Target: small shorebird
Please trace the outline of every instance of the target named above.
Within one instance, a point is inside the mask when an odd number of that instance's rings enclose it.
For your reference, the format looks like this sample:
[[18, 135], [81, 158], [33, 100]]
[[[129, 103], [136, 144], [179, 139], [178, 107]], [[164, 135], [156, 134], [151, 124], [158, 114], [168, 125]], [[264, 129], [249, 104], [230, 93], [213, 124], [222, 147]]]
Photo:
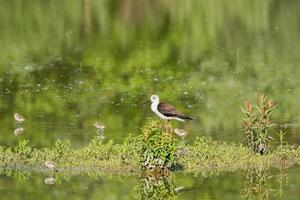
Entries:
[[53, 170], [55, 167], [55, 162], [50, 160], [46, 160], [48, 161], [45, 161], [45, 166], [48, 168]]
[[185, 137], [188, 133], [188, 132], [182, 129], [175, 128], [174, 131], [175, 133], [183, 139], [185, 138]]
[[[167, 103], [160, 103], [159, 96], [157, 95], [152, 95], [150, 99], [151, 101], [152, 102], [151, 106], [151, 110], [158, 116], [162, 119], [167, 120], [175, 119], [176, 120], [183, 122], [185, 122], [185, 120], [193, 120], [193, 118], [186, 116], [180, 112], [175, 109], [175, 107]], [[150, 102], [150, 101], [148, 101], [143, 104]]]
[[266, 144], [262, 143], [261, 142], [257, 148], [257, 152], [258, 152], [262, 155], [266, 154], [268, 152], [268, 148]]
[[104, 124], [97, 122], [93, 125], [98, 129], [100, 130], [104, 130], [106, 127], [105, 128]]
[[14, 119], [18, 122], [24, 122], [25, 121], [25, 117], [17, 113], [14, 113]]
[[104, 139], [104, 129], [106, 128], [104, 124], [97, 122], [93, 125], [98, 129], [98, 131], [101, 137], [101, 139]]

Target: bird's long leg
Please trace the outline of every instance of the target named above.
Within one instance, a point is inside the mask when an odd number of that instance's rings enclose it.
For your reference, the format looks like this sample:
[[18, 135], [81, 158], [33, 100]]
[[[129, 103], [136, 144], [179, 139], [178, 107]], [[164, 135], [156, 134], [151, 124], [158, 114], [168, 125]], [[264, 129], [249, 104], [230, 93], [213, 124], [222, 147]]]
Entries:
[[51, 168], [51, 171], [50, 176], [53, 177], [54, 176], [54, 172], [55, 172], [54, 168]]
[[181, 145], [184, 146], [186, 145], [185, 136], [182, 136], [181, 139]]
[[172, 133], [173, 129], [172, 131], [172, 126], [170, 122], [170, 120], [164, 120], [164, 125], [163, 126], [166, 133], [171, 134], [172, 134]]
[[162, 129], [167, 133], [171, 135], [173, 131], [173, 130], [170, 120], [163, 120], [162, 123]]
[[166, 120], [162, 120], [162, 128], [164, 131], [164, 132], [168, 133], [168, 126]]
[[162, 129], [167, 132], [167, 128], [166, 121], [164, 120], [160, 121], [162, 122], [161, 125]]
[[172, 125], [170, 120], [168, 120], [169, 133], [172, 134], [173, 130]]

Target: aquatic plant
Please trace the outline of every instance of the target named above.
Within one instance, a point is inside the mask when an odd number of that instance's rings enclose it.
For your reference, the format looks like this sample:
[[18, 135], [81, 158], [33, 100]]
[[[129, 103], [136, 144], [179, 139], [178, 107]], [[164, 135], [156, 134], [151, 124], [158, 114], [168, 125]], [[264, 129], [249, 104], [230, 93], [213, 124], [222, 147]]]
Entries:
[[259, 96], [259, 101], [258, 105], [254, 105], [253, 103], [249, 102], [245, 102], [245, 109], [241, 108], [246, 117], [242, 119], [241, 126], [242, 124], [242, 130], [245, 135], [245, 142], [249, 148], [256, 152], [263, 154], [267, 153], [271, 140], [273, 139], [269, 133], [269, 129], [272, 125], [271, 120], [271, 115], [276, 107], [272, 99], [270, 99], [266, 96]]
[[176, 194], [175, 190], [176, 186], [174, 178], [174, 176], [170, 175], [172, 176], [144, 176], [140, 177], [140, 179], [139, 184], [134, 188], [137, 192], [136, 199], [152, 199], [156, 200], [165, 199], [176, 199]]
[[38, 169], [49, 173], [49, 171], [44, 164], [46, 160], [53, 160], [56, 164], [55, 170], [56, 178], [58, 173], [71, 172], [77, 171], [89, 173], [121, 174], [123, 175], [142, 172], [146, 176], [152, 176], [156, 174], [166, 176], [170, 176], [170, 169], [180, 170], [184, 173], [189, 173], [200, 174], [205, 176], [222, 172], [229, 171], [243, 170], [255, 168], [266, 169], [273, 167], [286, 169], [296, 164], [300, 164], [300, 147], [287, 144], [280, 145], [272, 150], [272, 152], [265, 156], [258, 156], [250, 149], [240, 144], [228, 143], [214, 140], [208, 137], [200, 137], [195, 139], [194, 143], [181, 145], [179, 140], [164, 131], [158, 121], [153, 121], [143, 127], [142, 132], [139, 136], [130, 136], [121, 143], [116, 144], [111, 140], [106, 142], [98, 139], [97, 137], [93, 138], [88, 145], [80, 148], [74, 148], [69, 141], [58, 140], [50, 148], [41, 148], [33, 147], [29, 141], [21, 141], [15, 146], [8, 147], [0, 145], [0, 168], [14, 168], [19, 167], [29, 170], [33, 170]]
[[[283, 195], [283, 190], [284, 186], [287, 182], [287, 172], [285, 168], [281, 168], [277, 171], [272, 171], [268, 169], [264, 169], [255, 168], [251, 169], [247, 169], [244, 173], [244, 182], [242, 191], [241, 191], [243, 199], [251, 199], [255, 200], [259, 199], [263, 200], [272, 199], [282, 199]], [[272, 185], [271, 184], [272, 180], [276, 179], [276, 184]], [[276, 174], [276, 176], [273, 175]]]
[[13, 147], [12, 150], [15, 154], [16, 152], [16, 156], [22, 158], [29, 158], [31, 154], [32, 150], [32, 147], [28, 146], [29, 142], [28, 140], [22, 140], [24, 141], [20, 141], [17, 146]]
[[269, 170], [263, 169], [250, 169], [246, 171], [245, 176], [244, 186], [242, 192], [244, 199], [269, 199], [271, 187], [270, 189], [267, 184], [269, 179], [271, 178], [270, 173], [269, 175]]
[[169, 168], [177, 163], [176, 157], [178, 148], [178, 140], [173, 138], [170, 133], [165, 132], [158, 121], [153, 121], [142, 128], [143, 138], [141, 139], [141, 143], [139, 152], [140, 162], [140, 167], [143, 169], [152, 169], [157, 168], [164, 169]]

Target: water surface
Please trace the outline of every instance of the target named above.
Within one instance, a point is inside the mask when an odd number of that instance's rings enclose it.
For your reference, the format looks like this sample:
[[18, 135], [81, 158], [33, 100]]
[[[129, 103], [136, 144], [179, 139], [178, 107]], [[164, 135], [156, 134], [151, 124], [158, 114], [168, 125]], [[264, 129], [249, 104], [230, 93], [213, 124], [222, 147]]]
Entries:
[[[142, 102], [149, 99], [151, 94], [158, 94], [162, 100], [173, 104], [181, 111], [195, 118], [192, 122], [183, 123], [173, 122], [173, 126], [183, 128], [191, 133], [186, 139], [191, 143], [196, 136], [210, 136], [216, 139], [231, 142], [242, 142], [243, 136], [240, 131], [240, 123], [242, 116], [241, 107], [246, 100], [256, 101], [258, 95], [265, 94], [273, 98], [278, 105], [274, 115], [275, 131], [280, 125], [287, 133], [285, 138], [289, 143], [300, 144], [300, 86], [300, 33], [300, 1], [290, 0], [281, 1], [275, 0], [233, 0], [229, 3], [225, 0], [188, 0], [160, 1], [152, 0], [138, 1], [76, 0], [68, 1], [0, 0], [0, 145], [14, 145], [25, 138], [34, 147], [50, 147], [57, 139], [70, 140], [73, 147], [83, 147], [98, 133], [93, 124], [97, 121], [105, 124], [105, 141], [112, 139], [117, 143], [122, 142], [125, 136], [141, 134], [140, 129], [150, 119], [158, 119], [150, 110], [150, 105], [142, 106]], [[150, 193], [147, 189], [143, 195], [145, 180], [135, 176], [118, 178], [114, 176], [92, 177], [81, 175], [58, 179], [54, 185], [46, 185], [43, 180], [50, 174], [38, 173], [23, 174], [12, 170], [9, 176], [0, 176], [0, 196], [5, 199], [51, 199], [55, 198], [66, 199], [134, 199]], [[174, 197], [181, 199], [241, 199], [245, 188], [245, 171], [208, 177], [176, 174], [171, 180], [166, 180], [159, 183], [168, 196], [174, 196], [174, 189], [183, 185], [185, 189]], [[260, 177], [267, 184], [258, 185], [262, 194], [268, 191], [269, 199], [297, 199], [299, 195], [298, 167], [294, 167], [278, 183], [280, 173], [270, 171], [271, 178]], [[15, 112], [25, 115], [26, 121], [22, 124], [14, 122], [13, 116]], [[276, 143], [278, 137], [273, 133]]]
[[[11, 199], [51, 199], [55, 198], [64, 199], [72, 199], [76, 198], [85, 199], [165, 199], [187, 199], [191, 200], [202, 199], [208, 200], [213, 199], [226, 199], [230, 200], [235, 199], [275, 199], [296, 200], [299, 196], [299, 167], [294, 167], [289, 170], [269, 170], [265, 171], [257, 170], [240, 171], [236, 173], [223, 173], [216, 175], [212, 174], [207, 177], [203, 176], [185, 175], [178, 173], [172, 174], [171, 177], [154, 179], [153, 177], [122, 176], [112, 175], [109, 176], [97, 175], [97, 173], [91, 173], [88, 175], [81, 175], [79, 174], [71, 176], [67, 174], [59, 174], [48, 172], [44, 173], [40, 172], [22, 172], [20, 171], [6, 172], [0, 176], [0, 185], [1, 197], [4, 199], [10, 198]], [[55, 181], [49, 182], [49, 177], [53, 177]]]
[[[298, 23], [300, 2], [290, 0], [283, 2], [274, 0], [268, 1], [251, 0], [242, 2], [237, 0], [230, 4], [226, 1], [213, 0], [209, 2], [195, 0], [168, 2], [159, 1], [133, 4], [129, 1], [101, 1], [85, 0], [40, 2], [28, 1], [2, 1], [0, 12], [0, 43], [2, 47], [0, 53], [0, 143], [7, 145], [15, 144], [19, 139], [26, 139], [36, 146], [48, 146], [58, 139], [68, 139], [76, 146], [83, 146], [96, 134], [93, 125], [97, 120], [106, 124], [107, 139], [113, 139], [118, 142], [131, 133], [137, 135], [148, 117], [155, 118], [149, 106], [143, 108], [140, 104], [156, 92], [163, 101], [171, 102], [183, 112], [194, 117], [194, 123], [174, 124], [191, 132], [190, 140], [197, 136], [208, 135], [221, 140], [240, 142], [242, 138], [239, 125], [242, 115], [240, 108], [245, 100], [254, 100], [261, 94], [270, 95], [278, 104], [278, 110], [274, 113], [275, 123], [283, 125], [287, 124], [289, 142], [300, 143], [299, 133], [300, 117], [298, 110], [300, 103], [299, 74], [299, 48], [300, 40]], [[21, 125], [15, 125], [12, 116], [14, 112], [22, 113], [27, 119], [22, 127], [26, 130], [16, 137], [12, 132]]]

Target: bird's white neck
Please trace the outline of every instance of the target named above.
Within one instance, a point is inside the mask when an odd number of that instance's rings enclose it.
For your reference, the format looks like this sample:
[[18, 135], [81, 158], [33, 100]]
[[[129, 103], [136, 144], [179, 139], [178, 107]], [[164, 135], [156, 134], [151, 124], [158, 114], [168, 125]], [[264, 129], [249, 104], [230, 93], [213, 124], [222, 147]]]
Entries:
[[157, 112], [157, 108], [159, 103], [159, 101], [153, 101], [151, 105], [151, 110], [156, 113]]
[[158, 111], [158, 107], [159, 101], [156, 101], [152, 102], [151, 106], [151, 110], [158, 116], [162, 119], [166, 119], [164, 120], [169, 119], [167, 117], [162, 114]]

